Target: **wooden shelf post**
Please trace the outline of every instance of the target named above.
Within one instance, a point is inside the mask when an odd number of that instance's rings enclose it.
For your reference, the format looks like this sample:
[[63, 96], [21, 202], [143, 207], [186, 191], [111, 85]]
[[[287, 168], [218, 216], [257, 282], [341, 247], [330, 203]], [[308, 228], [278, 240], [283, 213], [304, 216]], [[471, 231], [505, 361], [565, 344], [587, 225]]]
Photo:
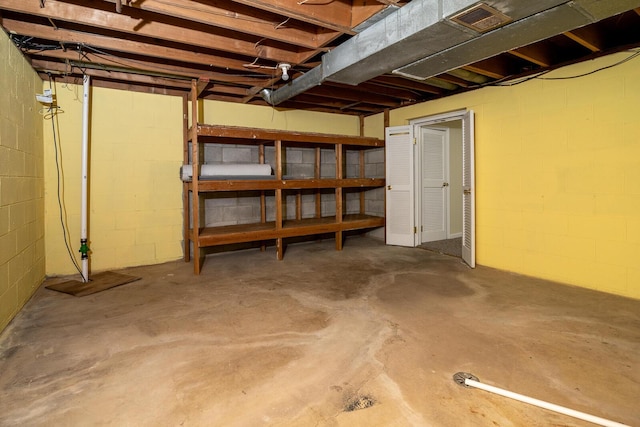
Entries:
[[[335, 201], [336, 207], [335, 212], [337, 225], [343, 223], [343, 188], [340, 186], [335, 189]], [[343, 148], [342, 144], [335, 144], [336, 170], [336, 180], [343, 180]], [[342, 239], [343, 235], [342, 229], [335, 232], [336, 250], [342, 250], [343, 243]]]
[[200, 241], [199, 237], [200, 233], [200, 204], [199, 181], [199, 169], [200, 158], [199, 154], [198, 133], [198, 81], [194, 79], [191, 85], [191, 140], [192, 190], [192, 203], [191, 207], [192, 225], [192, 240], [194, 243], [194, 270], [195, 274], [199, 274], [201, 269], [203, 254], [201, 254]]
[[[260, 191], [260, 200], [261, 222], [262, 224], [266, 223], [266, 200], [265, 191]], [[264, 165], [265, 161], [265, 145], [260, 143], [259, 148], [259, 163]], [[266, 246], [265, 242], [261, 242], [260, 249], [262, 253], [266, 250]]]
[[[183, 185], [183, 256], [185, 263], [190, 261], [191, 242], [190, 233], [190, 214], [189, 191], [189, 183], [185, 181]], [[189, 99], [188, 94], [183, 94], [182, 98], [183, 116], [183, 165], [189, 164], [189, 134], [188, 129], [189, 125], [188, 114], [188, 105]]]
[[[275, 192], [276, 217], [275, 224], [276, 231], [282, 230], [283, 224], [282, 189], [278, 188]], [[276, 140], [275, 142], [276, 180], [281, 181], [282, 179], [282, 140]], [[284, 255], [283, 238], [279, 236], [276, 240], [277, 259], [282, 260]]]
[[[321, 179], [321, 151], [320, 147], [315, 147], [315, 162], [314, 173], [315, 179]], [[316, 218], [321, 218], [322, 209], [321, 202], [321, 190], [317, 188], [315, 196], [315, 210], [316, 210], [315, 214]]]

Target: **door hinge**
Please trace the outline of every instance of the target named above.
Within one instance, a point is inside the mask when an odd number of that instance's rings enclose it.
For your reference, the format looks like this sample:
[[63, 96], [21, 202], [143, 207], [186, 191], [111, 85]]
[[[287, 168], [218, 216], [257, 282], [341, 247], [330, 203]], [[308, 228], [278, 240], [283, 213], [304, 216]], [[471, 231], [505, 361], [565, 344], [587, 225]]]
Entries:
[[425, 231], [424, 230], [422, 225], [421, 228], [421, 232]]
[[413, 140], [413, 144], [416, 145], [417, 141], [417, 140], [414, 136]]
[[417, 234], [417, 227], [414, 227], [414, 234]]

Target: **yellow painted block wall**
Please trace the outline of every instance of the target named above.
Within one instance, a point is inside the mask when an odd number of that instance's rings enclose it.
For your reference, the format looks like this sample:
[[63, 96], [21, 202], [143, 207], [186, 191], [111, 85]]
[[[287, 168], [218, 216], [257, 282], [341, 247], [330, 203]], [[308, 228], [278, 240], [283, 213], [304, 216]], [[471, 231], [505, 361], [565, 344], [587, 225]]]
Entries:
[[45, 270], [44, 225], [44, 185], [43, 138], [39, 103], [35, 100], [35, 94], [42, 92], [42, 81], [7, 37], [5, 33], [0, 31], [0, 331], [8, 324], [44, 280]]
[[[89, 222], [90, 270], [94, 272], [131, 266], [153, 264], [178, 259], [182, 253], [182, 188], [178, 170], [182, 160], [182, 98], [105, 89], [93, 87], [91, 94], [89, 206]], [[55, 83], [59, 106], [65, 111], [58, 115], [56, 125], [59, 130], [58, 146], [61, 150], [59, 161], [63, 172], [65, 213], [73, 254], [79, 264], [81, 164], [82, 109], [82, 85]], [[65, 247], [58, 206], [55, 154], [51, 122], [47, 120], [44, 124], [45, 146], [45, 178], [47, 275], [77, 274]]]
[[[561, 80], [532, 80], [512, 87], [492, 87], [391, 111], [389, 123], [393, 126], [407, 124], [410, 119], [467, 108], [476, 110], [476, 186], [477, 262], [483, 265], [640, 299], [640, 121], [637, 116], [640, 103], [640, 57], [623, 64], [580, 78]], [[570, 77], [611, 65], [632, 55], [627, 51], [557, 70], [544, 77]], [[371, 117], [371, 124], [380, 119]]]
[[349, 135], [359, 135], [360, 128], [358, 116], [343, 115], [296, 110], [278, 109], [266, 106], [255, 106], [236, 103], [229, 103], [214, 101], [205, 101], [203, 109], [202, 122], [208, 124], [214, 124], [297, 131]]
[[[92, 272], [131, 266], [154, 264], [177, 259], [182, 256], [182, 188], [178, 170], [182, 162], [182, 98], [97, 88], [92, 88], [90, 140], [90, 196], [89, 207], [90, 266]], [[241, 104], [204, 101], [203, 123], [357, 135], [359, 131], [358, 117], [282, 110]], [[59, 104], [65, 112], [58, 116], [59, 144], [62, 150], [61, 163], [64, 174], [64, 198], [72, 251], [79, 264], [80, 214], [80, 172], [82, 109], [82, 86], [56, 83], [55, 88]], [[60, 223], [57, 198], [55, 155], [50, 121], [45, 121], [46, 231], [47, 275], [64, 275], [77, 273], [65, 248]]]

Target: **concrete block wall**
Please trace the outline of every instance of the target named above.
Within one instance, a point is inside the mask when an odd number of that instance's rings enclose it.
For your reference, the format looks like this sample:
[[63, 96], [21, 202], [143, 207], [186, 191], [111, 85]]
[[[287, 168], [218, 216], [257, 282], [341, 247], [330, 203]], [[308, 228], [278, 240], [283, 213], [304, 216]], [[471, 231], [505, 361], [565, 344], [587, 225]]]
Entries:
[[[205, 226], [219, 226], [260, 222], [260, 192], [219, 192], [217, 193], [210, 193], [205, 196], [203, 217]], [[204, 144], [204, 164], [259, 163], [259, 153], [258, 148], [244, 145], [210, 144]], [[273, 166], [275, 161], [265, 161]], [[268, 157], [267, 152], [264, 157]]]
[[[232, 193], [214, 193], [206, 196], [204, 215], [206, 227], [260, 222], [260, 192], [234, 192]], [[242, 145], [206, 144], [204, 150], [204, 162], [208, 164], [239, 163], [259, 163], [258, 147]], [[283, 154], [283, 173], [284, 177], [313, 178], [315, 171], [315, 149], [311, 148], [285, 147]], [[321, 149], [321, 178], [334, 178], [336, 173], [335, 149]], [[366, 164], [364, 169], [369, 172], [368, 177], [384, 176], [384, 151], [372, 150], [376, 152], [364, 156], [374, 163], [373, 166]], [[359, 177], [359, 153], [355, 150], [346, 150], [344, 167], [345, 177]], [[315, 191], [303, 191], [301, 198], [302, 218], [311, 218], [315, 216]], [[285, 219], [295, 219], [297, 190], [283, 193], [284, 213]], [[321, 211], [323, 216], [335, 215], [335, 192], [327, 189], [321, 196]], [[345, 191], [345, 213], [358, 213], [360, 209], [359, 204], [359, 194]], [[267, 221], [275, 221], [275, 198], [273, 192], [266, 192], [266, 201]], [[384, 216], [384, 209], [375, 211], [378, 206], [375, 202], [379, 196], [369, 190], [371, 201], [367, 201], [368, 210], [379, 216]], [[275, 148], [265, 146], [265, 163], [270, 164], [275, 174]], [[382, 160], [382, 174], [380, 175], [380, 165], [376, 164]]]
[[[390, 126], [404, 125], [412, 119], [465, 109], [475, 110], [476, 242], [477, 264], [640, 299], [640, 185], [640, 121], [637, 114], [640, 101], [640, 61], [630, 58], [635, 53], [627, 51], [560, 68], [545, 76], [556, 80], [535, 79], [510, 87], [489, 87], [390, 111]], [[376, 126], [370, 132], [379, 131], [380, 118], [369, 121]]]
[[42, 81], [4, 33], [0, 31], [0, 330], [1, 332], [41, 284], [45, 276], [44, 223], [44, 199], [43, 120], [39, 112], [42, 106], [35, 100], [35, 93], [42, 93]]
[[[90, 159], [89, 170], [89, 220], [90, 274], [130, 266], [156, 264], [180, 258], [182, 253], [182, 184], [177, 175], [182, 160], [181, 99], [177, 97], [115, 90], [91, 86], [91, 122], [89, 138]], [[54, 84], [60, 105], [66, 113], [59, 115], [56, 123], [60, 131], [59, 146], [62, 153], [60, 160], [64, 173], [65, 203], [69, 236], [73, 254], [79, 263], [80, 208], [82, 103], [82, 86], [59, 83]], [[45, 148], [45, 221], [46, 231], [45, 248], [47, 256], [46, 271], [48, 276], [77, 274], [66, 251], [57, 212], [55, 162], [52, 149]], [[53, 146], [49, 122], [44, 134], [45, 147]]]

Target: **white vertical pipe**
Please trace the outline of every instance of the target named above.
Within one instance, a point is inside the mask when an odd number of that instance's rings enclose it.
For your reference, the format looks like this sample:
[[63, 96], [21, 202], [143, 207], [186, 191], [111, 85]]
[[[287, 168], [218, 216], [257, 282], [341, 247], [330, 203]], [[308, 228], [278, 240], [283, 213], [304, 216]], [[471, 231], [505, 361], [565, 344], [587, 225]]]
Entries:
[[[89, 125], [89, 100], [90, 78], [87, 74], [83, 76], [83, 112], [82, 133], [81, 186], [81, 247], [86, 248], [88, 235], [87, 231], [88, 215], [87, 209], [88, 201], [87, 187], [88, 181], [88, 147]], [[89, 265], [88, 252], [81, 250], [82, 254], [82, 278], [83, 282], [89, 282]]]
[[607, 427], [630, 427], [630, 426], [613, 421], [588, 414], [558, 405], [526, 396], [503, 389], [489, 385], [487, 385], [469, 378], [465, 378], [465, 385], [471, 386], [506, 397], [543, 408], [596, 424]]

